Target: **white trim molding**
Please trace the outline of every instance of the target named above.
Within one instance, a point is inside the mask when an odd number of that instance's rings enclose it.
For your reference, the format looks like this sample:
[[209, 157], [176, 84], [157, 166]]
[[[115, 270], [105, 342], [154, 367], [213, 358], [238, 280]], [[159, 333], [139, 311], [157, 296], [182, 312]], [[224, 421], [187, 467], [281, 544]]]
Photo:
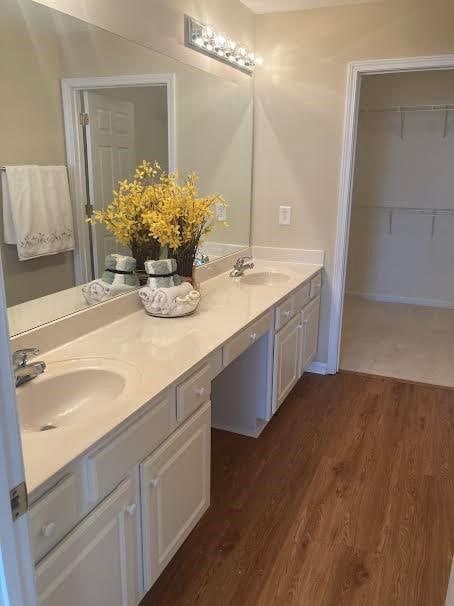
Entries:
[[305, 371], [313, 374], [327, 375], [327, 365], [324, 363], [316, 361], [315, 361], [311, 363], [311, 365]]
[[176, 137], [176, 95], [175, 74], [170, 74], [153, 74], [97, 77], [86, 77], [62, 79], [61, 84], [62, 92], [68, 174], [73, 206], [76, 242], [76, 248], [74, 252], [76, 286], [88, 282], [91, 278], [91, 260], [89, 238], [84, 207], [87, 203], [86, 179], [84, 154], [83, 133], [79, 121], [79, 117], [81, 110], [80, 91], [102, 88], [109, 88], [149, 86], [167, 86], [168, 142], [168, 156], [169, 172], [175, 171], [177, 164]]
[[454, 68], [454, 55], [444, 55], [440, 56], [416, 57], [355, 62], [348, 64], [345, 117], [344, 122], [344, 136], [341, 165], [338, 212], [332, 287], [332, 295], [330, 319], [328, 353], [327, 372], [333, 374], [337, 372], [339, 367], [341, 332], [347, 261], [354, 171], [361, 77], [365, 75], [419, 71], [450, 69]]

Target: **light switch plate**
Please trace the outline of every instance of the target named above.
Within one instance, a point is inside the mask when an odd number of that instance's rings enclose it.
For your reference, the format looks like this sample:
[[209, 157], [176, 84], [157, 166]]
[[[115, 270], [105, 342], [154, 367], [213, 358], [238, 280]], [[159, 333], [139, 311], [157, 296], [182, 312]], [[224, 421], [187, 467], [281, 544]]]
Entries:
[[292, 207], [290, 206], [280, 206], [279, 209], [279, 224], [282, 225], [290, 225], [291, 223], [291, 215]]

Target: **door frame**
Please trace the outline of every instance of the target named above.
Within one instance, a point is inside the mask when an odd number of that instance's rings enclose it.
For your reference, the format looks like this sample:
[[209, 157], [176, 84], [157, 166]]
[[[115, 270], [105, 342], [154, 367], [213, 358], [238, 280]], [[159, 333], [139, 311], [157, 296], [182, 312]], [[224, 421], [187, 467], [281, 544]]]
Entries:
[[13, 522], [11, 513], [10, 490], [25, 481], [25, 476], [21, 438], [17, 411], [15, 387], [11, 359], [10, 341], [2, 264], [0, 261], [0, 606], [36, 606], [37, 601], [31, 540], [29, 530], [29, 516], [28, 512]]
[[454, 55], [441, 55], [437, 56], [414, 57], [354, 62], [348, 64], [346, 102], [344, 122], [344, 134], [341, 165], [336, 237], [334, 257], [327, 366], [326, 373], [333, 374], [337, 373], [339, 369], [343, 311], [347, 265], [350, 223], [355, 163], [361, 80], [363, 75], [454, 69]]
[[177, 166], [176, 135], [176, 77], [174, 73], [67, 78], [61, 80], [67, 162], [70, 188], [72, 196], [75, 227], [76, 245], [74, 253], [75, 275], [76, 286], [91, 281], [91, 258], [89, 232], [86, 221], [85, 206], [88, 202], [86, 188], [86, 178], [83, 130], [80, 124], [79, 117], [82, 110], [80, 92], [86, 90], [98, 89], [157, 86], [165, 86], [167, 91], [168, 139], [168, 158], [169, 172], [175, 171]]

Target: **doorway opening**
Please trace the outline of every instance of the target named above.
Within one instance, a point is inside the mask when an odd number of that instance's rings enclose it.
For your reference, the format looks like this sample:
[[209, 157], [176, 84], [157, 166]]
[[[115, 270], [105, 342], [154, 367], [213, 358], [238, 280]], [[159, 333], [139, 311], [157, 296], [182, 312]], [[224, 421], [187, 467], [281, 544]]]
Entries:
[[158, 162], [162, 169], [171, 172], [175, 170], [175, 118], [174, 75], [159, 74], [129, 77], [108, 77], [68, 79], [63, 81], [64, 114], [70, 182], [75, 206], [75, 220], [77, 235], [77, 247], [75, 253], [76, 284], [82, 284], [102, 276], [106, 256], [112, 253], [131, 254], [128, 249], [118, 244], [113, 236], [101, 224], [92, 225], [86, 222], [93, 212], [106, 206], [112, 199], [112, 192], [117, 189], [119, 182], [132, 177], [137, 166], [144, 161]]
[[454, 272], [451, 261], [453, 253], [454, 204], [452, 170], [454, 155], [454, 56], [356, 63], [350, 65], [341, 182], [341, 192], [333, 285], [328, 371], [332, 373], [342, 369], [440, 385], [454, 386], [454, 363], [450, 364], [449, 348], [454, 340]]

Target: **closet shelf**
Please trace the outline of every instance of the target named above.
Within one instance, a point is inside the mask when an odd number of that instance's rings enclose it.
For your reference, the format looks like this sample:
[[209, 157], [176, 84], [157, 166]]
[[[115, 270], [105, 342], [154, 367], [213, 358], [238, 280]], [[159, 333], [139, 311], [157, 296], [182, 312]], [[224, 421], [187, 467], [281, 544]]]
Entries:
[[411, 207], [392, 205], [356, 205], [357, 208], [377, 210], [389, 213], [398, 213], [421, 214], [432, 216], [445, 215], [454, 215], [454, 209], [430, 208], [421, 208]]
[[438, 105], [426, 105], [404, 106], [374, 107], [364, 107], [360, 109], [360, 113], [396, 113], [400, 114], [400, 138], [404, 141], [405, 131], [405, 117], [407, 113], [418, 112], [442, 112], [443, 116], [443, 123], [442, 140], [447, 141], [449, 122], [449, 112], [454, 111], [454, 104], [440, 104]]
[[356, 205], [357, 208], [380, 211], [387, 213], [388, 217], [388, 234], [393, 235], [393, 219], [396, 214], [416, 214], [428, 216], [432, 218], [431, 227], [431, 239], [434, 239], [435, 235], [437, 217], [442, 216], [454, 216], [454, 209], [414, 208], [409, 207], [392, 205], [393, 206], [383, 205]]
[[367, 113], [385, 113], [392, 112], [396, 113], [423, 112], [439, 112], [454, 111], [454, 104], [445, 104], [443, 105], [427, 105], [405, 106], [372, 107], [367, 107], [361, 108], [360, 112]]

